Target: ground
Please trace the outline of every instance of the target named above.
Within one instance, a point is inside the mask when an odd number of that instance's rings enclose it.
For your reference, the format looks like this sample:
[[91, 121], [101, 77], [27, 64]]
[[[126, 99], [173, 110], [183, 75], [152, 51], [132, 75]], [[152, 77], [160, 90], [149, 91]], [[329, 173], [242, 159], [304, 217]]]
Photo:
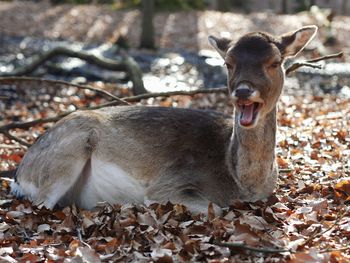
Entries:
[[[350, 213], [349, 209], [350, 195], [350, 117], [349, 99], [343, 94], [334, 94], [295, 92], [291, 88], [283, 94], [279, 102], [277, 157], [280, 173], [277, 192], [268, 199], [254, 203], [235, 203], [224, 211], [223, 216], [219, 217], [213, 213], [212, 207], [208, 206], [208, 216], [190, 214], [183, 206], [176, 204], [152, 204], [148, 206], [134, 205], [114, 205], [102, 204], [97, 211], [85, 211], [72, 206], [51, 211], [34, 207], [27, 200], [18, 200], [8, 193], [11, 179], [1, 179], [0, 210], [0, 261], [11, 262], [23, 261], [72, 262], [126, 261], [155, 262], [199, 261], [222, 262], [350, 262]], [[0, 3], [0, 33], [64, 38], [85, 41], [87, 37], [102, 33], [101, 41], [113, 36], [113, 31], [98, 31], [89, 34], [86, 29], [92, 30], [93, 16], [100, 12], [109, 12], [112, 19], [116, 19], [113, 11], [94, 6], [57, 6], [51, 9], [46, 6], [20, 2], [10, 3]], [[274, 25], [268, 22], [269, 15], [263, 13], [248, 16], [208, 12], [201, 12], [161, 15], [157, 19], [167, 16], [168, 29], [159, 40], [163, 48], [196, 50], [206, 48], [205, 34], [224, 31], [232, 32], [233, 25], [240, 24], [239, 33], [260, 26], [278, 32], [309, 23], [311, 18], [305, 14], [297, 16], [273, 16]], [[25, 121], [53, 116], [78, 107], [99, 105], [110, 99], [99, 95], [92, 91], [61, 85], [55, 86], [18, 82], [3, 88], [16, 90], [18, 96], [16, 100], [1, 104], [2, 116], [0, 126], [15, 121]], [[134, 104], [213, 109], [227, 113], [232, 113], [231, 103], [225, 93], [212, 94], [199, 94], [192, 97], [179, 96], [143, 100]], [[15, 169], [28, 148], [0, 134], [0, 171]], [[27, 130], [13, 129], [13, 134], [31, 143], [52, 124], [41, 124]], [[178, 32], [173, 23], [178, 15], [187, 16], [189, 24], [198, 23], [196, 29]], [[92, 83], [96, 87], [107, 90], [120, 97], [131, 96], [129, 89], [101, 83]], [[130, 30], [130, 42], [136, 47], [137, 31]], [[346, 38], [347, 26], [338, 26], [344, 34], [338, 34], [340, 39]], [[339, 41], [338, 47], [348, 51], [347, 43]], [[111, 20], [100, 14], [100, 25]], [[123, 14], [131, 19], [137, 12], [131, 11]], [[67, 29], [69, 19], [73, 19], [75, 25]], [[336, 20], [335, 24], [340, 25], [349, 18]], [[126, 27], [134, 20], [125, 20]], [[19, 7], [26, 7], [26, 14]], [[179, 38], [180, 33], [188, 37]], [[195, 34], [198, 38], [189, 37]]]
[[[121, 34], [126, 37], [132, 47], [138, 47], [139, 41], [141, 18], [140, 12], [136, 10], [126, 10], [122, 11], [114, 10], [109, 6], [85, 5], [62, 5], [52, 6], [45, 1], [40, 4], [26, 1], [0, 2], [0, 34], [15, 36], [30, 36], [54, 39], [65, 39], [74, 41], [93, 42], [103, 42], [116, 40]], [[156, 43], [159, 48], [175, 51], [182, 49], [193, 51], [210, 48], [207, 39], [208, 35], [220, 35], [236, 39], [243, 34], [252, 31], [263, 30], [275, 34], [281, 34], [291, 30], [295, 30], [304, 25], [315, 24], [320, 26], [319, 39], [323, 39], [327, 32], [325, 16], [320, 12], [315, 14], [303, 13], [296, 15], [278, 15], [267, 12], [253, 13], [248, 15], [240, 13], [222, 13], [214, 11], [188, 11], [175, 13], [161, 12], [157, 14], [154, 21], [156, 36]], [[349, 29], [350, 18], [346, 16], [335, 16], [331, 27], [336, 33], [337, 39], [347, 57], [350, 51], [350, 27]], [[315, 40], [312, 45], [316, 47], [321, 45]]]

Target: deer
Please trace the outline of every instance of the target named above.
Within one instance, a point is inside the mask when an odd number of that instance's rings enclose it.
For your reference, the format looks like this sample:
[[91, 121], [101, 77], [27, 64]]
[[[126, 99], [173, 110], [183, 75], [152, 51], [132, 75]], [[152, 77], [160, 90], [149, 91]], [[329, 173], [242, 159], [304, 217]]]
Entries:
[[237, 41], [213, 36], [208, 36], [209, 42], [223, 59], [227, 70], [228, 99], [233, 103], [234, 109], [233, 116], [228, 118], [223, 114], [199, 109], [140, 106], [117, 106], [91, 110], [77, 111], [62, 119], [40, 137], [28, 150], [19, 166], [14, 180], [11, 185], [12, 193], [18, 197], [28, 198], [35, 205], [52, 209], [56, 206], [66, 206], [74, 203], [79, 207], [93, 210], [100, 201], [115, 204], [155, 202], [162, 203], [170, 202], [183, 204], [192, 212], [207, 213], [210, 202], [218, 213], [237, 200], [252, 202], [265, 199], [271, 195], [277, 186], [278, 169], [275, 155], [277, 122], [276, 117], [278, 101], [283, 88], [285, 75], [283, 64], [286, 58], [296, 56], [314, 38], [318, 27], [310, 25], [282, 35], [276, 36], [263, 32], [254, 32], [243, 35]]

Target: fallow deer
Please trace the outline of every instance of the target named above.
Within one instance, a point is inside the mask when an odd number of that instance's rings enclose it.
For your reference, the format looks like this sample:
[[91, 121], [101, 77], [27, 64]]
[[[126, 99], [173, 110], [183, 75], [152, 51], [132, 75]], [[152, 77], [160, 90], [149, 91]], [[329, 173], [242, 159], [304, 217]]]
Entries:
[[233, 200], [254, 201], [268, 197], [275, 189], [278, 172], [275, 162], [276, 105], [282, 90], [284, 81], [283, 63], [285, 58], [294, 56], [302, 50], [314, 36], [317, 30], [317, 26], [305, 26], [296, 31], [275, 37], [267, 33], [259, 32], [246, 34], [235, 43], [228, 39], [209, 37], [210, 43], [224, 59], [228, 74], [228, 90], [235, 108], [232, 121], [222, 115], [200, 110], [175, 108], [130, 106], [120, 106], [88, 111], [79, 111], [71, 114], [63, 119], [37, 140], [24, 157], [17, 171], [16, 180], [12, 185], [12, 192], [19, 196], [23, 196], [31, 200], [36, 204], [52, 208], [57, 204], [64, 206], [73, 203], [83, 208], [93, 209], [100, 200], [112, 203], [142, 203], [148, 201], [182, 203], [195, 212], [206, 212], [210, 201], [218, 208], [228, 206]]

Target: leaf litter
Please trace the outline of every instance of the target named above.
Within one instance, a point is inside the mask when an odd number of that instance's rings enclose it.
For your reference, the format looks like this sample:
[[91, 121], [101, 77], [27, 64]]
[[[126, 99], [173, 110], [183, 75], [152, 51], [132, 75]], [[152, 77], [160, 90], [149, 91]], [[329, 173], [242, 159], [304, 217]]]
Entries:
[[[93, 211], [82, 210], [74, 206], [53, 210], [39, 209], [26, 200], [16, 200], [9, 193], [9, 179], [3, 178], [1, 182], [0, 218], [0, 262], [124, 262], [128, 261], [147, 262], [182, 262], [186, 261], [229, 262], [235, 261], [246, 262], [348, 262], [350, 258], [350, 137], [348, 128], [350, 124], [350, 109], [348, 100], [330, 95], [319, 96], [307, 95], [302, 97], [285, 94], [281, 99], [278, 116], [279, 124], [277, 150], [277, 161], [281, 171], [276, 193], [267, 200], [250, 203], [235, 202], [220, 216], [216, 215], [211, 204], [208, 208], [208, 216], [191, 214], [182, 204], [112, 205], [102, 203]], [[3, 123], [30, 120], [55, 115], [66, 110], [102, 103], [106, 101], [93, 92], [81, 90], [46, 89], [40, 92], [16, 85], [23, 97], [15, 103], [6, 105], [3, 115]], [[185, 96], [147, 99], [135, 104], [174, 107], [183, 106], [204, 109], [213, 109], [230, 114], [232, 107], [225, 94], [199, 94], [190, 99]], [[10, 170], [17, 166], [27, 149], [23, 146], [0, 135], [0, 170]], [[27, 130], [14, 130], [15, 135], [32, 142], [52, 124], [42, 124]], [[118, 96], [130, 95], [128, 90], [106, 85], [107, 90]]]

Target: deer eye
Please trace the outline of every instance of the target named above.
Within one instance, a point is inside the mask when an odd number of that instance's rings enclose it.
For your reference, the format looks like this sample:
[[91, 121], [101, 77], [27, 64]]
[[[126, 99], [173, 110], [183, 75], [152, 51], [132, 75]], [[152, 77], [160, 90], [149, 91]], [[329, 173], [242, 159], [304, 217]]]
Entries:
[[226, 62], [224, 64], [227, 68], [228, 69], [233, 69], [233, 67], [234, 67], [232, 63]]
[[276, 68], [280, 66], [281, 64], [281, 62], [280, 61], [276, 61], [274, 62], [269, 66], [272, 68]]

